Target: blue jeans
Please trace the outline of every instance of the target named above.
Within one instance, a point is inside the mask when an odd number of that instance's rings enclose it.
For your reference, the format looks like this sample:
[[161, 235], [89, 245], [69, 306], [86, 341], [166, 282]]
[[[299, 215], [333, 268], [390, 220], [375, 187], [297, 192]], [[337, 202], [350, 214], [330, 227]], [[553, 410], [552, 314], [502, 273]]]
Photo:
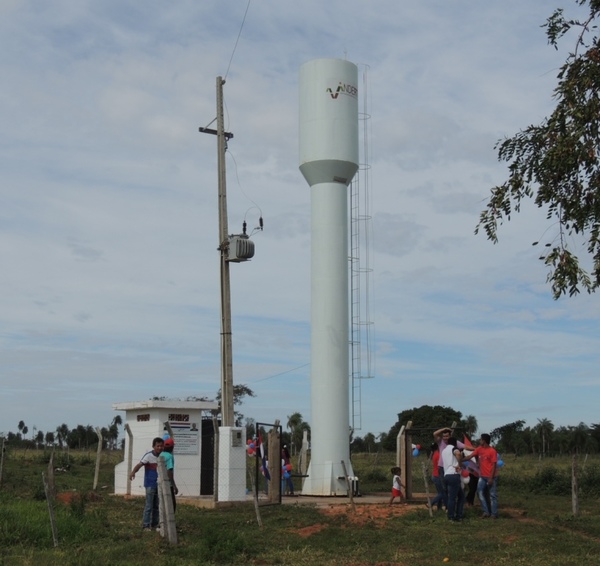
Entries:
[[[478, 482], [477, 491], [482, 508], [484, 514], [497, 518], [498, 514], [497, 487], [498, 477], [493, 478], [492, 484], [488, 486], [488, 480], [491, 478], [480, 477]], [[489, 494], [491, 509], [488, 506], [486, 498], [486, 493]]]
[[157, 487], [146, 487], [146, 500], [143, 518], [143, 527], [149, 527], [156, 528], [159, 524], [159, 500]]
[[442, 505], [446, 506], [446, 499], [443, 485], [441, 477], [437, 476], [432, 476], [432, 480], [436, 488], [437, 492], [436, 496], [432, 499], [431, 504], [432, 508], [437, 505], [438, 509], [441, 509]]
[[462, 486], [461, 475], [459, 474], [449, 474], [444, 477], [448, 489], [447, 510], [448, 519], [453, 520], [462, 520], [463, 512], [465, 498]]
[[281, 486], [281, 492], [282, 496], [285, 492], [286, 488], [290, 495], [294, 495], [294, 488], [293, 481], [291, 477], [286, 478], [282, 477]]

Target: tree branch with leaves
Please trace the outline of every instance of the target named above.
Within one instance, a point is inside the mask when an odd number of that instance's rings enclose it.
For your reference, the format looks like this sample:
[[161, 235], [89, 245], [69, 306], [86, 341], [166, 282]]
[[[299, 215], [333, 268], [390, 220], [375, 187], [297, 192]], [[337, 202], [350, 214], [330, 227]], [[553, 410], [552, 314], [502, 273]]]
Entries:
[[[493, 188], [486, 207], [482, 212], [475, 232], [482, 230], [492, 242], [498, 243], [498, 226], [519, 211], [523, 201], [532, 198], [538, 207], [547, 209], [547, 220], [553, 220], [555, 229], [544, 244], [545, 250], [539, 257], [549, 268], [548, 278], [555, 300], [567, 293], [571, 296], [580, 292], [581, 288], [593, 293], [600, 285], [600, 163], [597, 155], [600, 150], [600, 44], [595, 23], [600, 13], [600, 0], [575, 0], [578, 5], [588, 7], [590, 12], [584, 20], [566, 19], [562, 9], [556, 10], [544, 25], [549, 44], [557, 49], [559, 40], [569, 31], [578, 30], [574, 48], [557, 74], [558, 84], [554, 91], [556, 107], [550, 116], [537, 126], [532, 125], [513, 136], [500, 141], [496, 145], [499, 160], [509, 162], [509, 177], [504, 183]], [[580, 253], [568, 245], [569, 236], [579, 235], [585, 238], [591, 266], [589, 272], [580, 265]]]

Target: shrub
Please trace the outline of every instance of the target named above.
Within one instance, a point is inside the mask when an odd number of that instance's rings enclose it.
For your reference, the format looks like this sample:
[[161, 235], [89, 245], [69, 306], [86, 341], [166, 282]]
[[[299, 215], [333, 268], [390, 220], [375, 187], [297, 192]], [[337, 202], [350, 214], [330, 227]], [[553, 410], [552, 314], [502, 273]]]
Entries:
[[203, 556], [199, 556], [198, 559], [211, 560], [220, 564], [232, 564], [239, 562], [241, 555], [247, 558], [256, 554], [256, 539], [250, 539], [242, 534], [225, 529], [221, 525], [208, 521], [203, 524], [202, 531], [202, 544]]
[[386, 474], [379, 469], [374, 469], [367, 472], [364, 476], [364, 481], [372, 483], [384, 482], [388, 480], [390, 474]]
[[553, 466], [550, 466], [539, 469], [531, 481], [531, 490], [535, 493], [554, 495], [568, 495], [571, 491], [571, 477], [568, 472], [559, 470]]

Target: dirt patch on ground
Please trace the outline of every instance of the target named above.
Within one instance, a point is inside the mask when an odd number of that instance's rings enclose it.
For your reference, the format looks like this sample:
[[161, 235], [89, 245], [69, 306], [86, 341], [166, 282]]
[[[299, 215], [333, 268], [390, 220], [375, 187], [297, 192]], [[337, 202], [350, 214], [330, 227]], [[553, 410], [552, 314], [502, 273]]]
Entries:
[[354, 524], [362, 525], [372, 522], [379, 526], [386, 523], [388, 519], [396, 516], [400, 516], [414, 511], [417, 507], [413, 505], [408, 505], [396, 504], [390, 505], [386, 503], [378, 504], [356, 505], [354, 510], [351, 505], [332, 505], [322, 508], [321, 512], [328, 516], [345, 516], [348, 521]]
[[[318, 509], [322, 514], [331, 517], [343, 517], [350, 523], [360, 525], [372, 523], [378, 526], [384, 525], [390, 518], [403, 515], [411, 512], [415, 510], [417, 506], [411, 505], [403, 505], [397, 504], [391, 505], [387, 504], [366, 504], [356, 505], [354, 509], [349, 504], [323, 506]], [[326, 528], [326, 524], [317, 524], [292, 531], [301, 536], [306, 537], [310, 536]]]
[[80, 501], [81, 497], [80, 493], [76, 492], [60, 492], [62, 493], [57, 493], [56, 498], [56, 502], [68, 505], [76, 501]]
[[294, 530], [292, 531], [300, 536], [305, 538], [317, 533], [326, 528], [325, 524], [321, 523]]
[[[70, 491], [64, 492], [57, 493], [56, 498], [56, 502], [64, 504], [69, 505], [75, 502], [81, 502], [82, 499], [82, 493], [75, 491]], [[102, 500], [101, 496], [94, 492], [89, 492], [84, 494], [83, 495], [84, 501], [89, 502], [94, 502]]]

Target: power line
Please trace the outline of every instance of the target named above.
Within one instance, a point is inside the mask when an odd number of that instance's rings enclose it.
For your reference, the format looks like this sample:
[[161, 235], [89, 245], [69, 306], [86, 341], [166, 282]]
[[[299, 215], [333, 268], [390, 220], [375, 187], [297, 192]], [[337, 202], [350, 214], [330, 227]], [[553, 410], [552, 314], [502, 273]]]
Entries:
[[226, 80], [228, 75], [237, 46], [239, 41], [250, 6], [251, 0], [248, 0], [248, 3], [246, 9], [240, 28], [234, 47], [231, 56], [224, 78]]
[[302, 365], [283, 372], [267, 377], [256, 380], [254, 383], [260, 382], [277, 377], [281, 376], [294, 371], [301, 369], [310, 365], [310, 363], [308, 363]]

